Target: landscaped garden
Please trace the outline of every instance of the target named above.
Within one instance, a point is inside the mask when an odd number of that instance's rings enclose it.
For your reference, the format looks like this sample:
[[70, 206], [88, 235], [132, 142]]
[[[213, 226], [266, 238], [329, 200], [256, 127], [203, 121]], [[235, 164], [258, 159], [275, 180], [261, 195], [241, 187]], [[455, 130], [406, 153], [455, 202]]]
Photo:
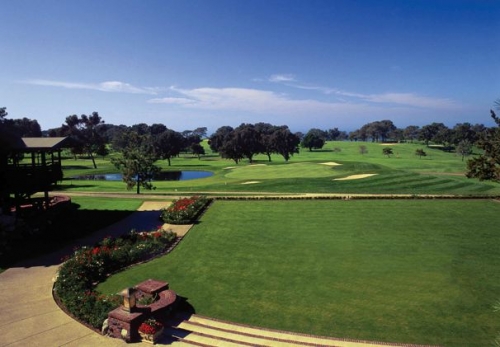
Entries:
[[[304, 196], [305, 200], [255, 200], [233, 201], [217, 200], [172, 253], [110, 277], [93, 291], [94, 284], [106, 277], [108, 269], [83, 290], [93, 298], [102, 298], [149, 278], [166, 281], [202, 315], [271, 328], [355, 339], [448, 346], [491, 345], [500, 328], [494, 307], [500, 298], [500, 281], [496, 275], [500, 260], [496, 250], [500, 236], [496, 233], [500, 204], [491, 198], [500, 197], [500, 186], [496, 183], [468, 179], [464, 176], [466, 163], [456, 155], [437, 148], [425, 148], [428, 156], [420, 158], [414, 154], [421, 144], [391, 144], [394, 154], [390, 157], [383, 155], [383, 145], [376, 143], [363, 143], [367, 150], [363, 155], [359, 153], [360, 142], [331, 142], [321, 151], [302, 151], [287, 162], [277, 157], [270, 163], [265, 155], [257, 155], [252, 165], [246, 162], [236, 165], [215, 155], [206, 155], [200, 159], [187, 154], [172, 159], [172, 167], [160, 161], [163, 170], [201, 170], [214, 172], [213, 176], [196, 180], [155, 182], [156, 190], [151, 192], [157, 197], [199, 194], [231, 198], [240, 195], [265, 196], [271, 194], [277, 197]], [[136, 192], [127, 191], [123, 182], [77, 180], [70, 177], [85, 174], [113, 173], [113, 167], [107, 159], [97, 160], [98, 169], [93, 169], [87, 159], [65, 159], [63, 163], [65, 178], [56, 194], [74, 195], [74, 201], [98, 217], [87, 217], [97, 229], [116, 219], [120, 210], [131, 211], [141, 203], [142, 199], [128, 199]], [[348, 199], [355, 194], [406, 194], [404, 201], [381, 198], [374, 200]], [[177, 200], [172, 206], [173, 217], [167, 222], [182, 222], [185, 198]], [[343, 198], [334, 200], [314, 199], [306, 194], [341, 194]], [[95, 251], [95, 247], [82, 250], [92, 258], [110, 254]], [[426, 194], [447, 195], [448, 199], [414, 199]], [[123, 194], [124, 199], [98, 198], [99, 194]], [[77, 194], [97, 192], [96, 196], [82, 197]], [[449, 199], [450, 196], [469, 198], [464, 200]], [[97, 327], [99, 319], [91, 323]]]
[[307, 333], [368, 340], [452, 346], [486, 346], [492, 343], [499, 325], [493, 306], [499, 298], [500, 280], [497, 275], [500, 259], [498, 248], [500, 234], [496, 233], [500, 203], [489, 200], [265, 200], [261, 201], [216, 201], [178, 247], [170, 254], [113, 276], [99, 286], [98, 290], [109, 294], [152, 277], [168, 281], [177, 292], [186, 297], [199, 314], [248, 324]]

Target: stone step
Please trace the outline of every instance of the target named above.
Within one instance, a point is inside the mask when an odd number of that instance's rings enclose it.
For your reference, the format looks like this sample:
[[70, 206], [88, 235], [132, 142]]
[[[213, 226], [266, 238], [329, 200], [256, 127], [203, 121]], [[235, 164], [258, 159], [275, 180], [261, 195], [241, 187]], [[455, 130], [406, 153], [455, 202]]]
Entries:
[[309, 346], [313, 347], [318, 345], [313, 344], [297, 343], [292, 340], [281, 340], [274, 338], [240, 332], [229, 329], [224, 329], [205, 325], [198, 323], [187, 321], [181, 323], [178, 327], [186, 331], [188, 331], [227, 340], [234, 341], [247, 345], [256, 346], [266, 346], [289, 347], [298, 347]]
[[270, 346], [290, 347], [292, 346], [339, 347], [438, 347], [436, 346], [380, 342], [329, 337], [296, 333], [244, 325], [192, 314], [193, 315], [178, 316], [176, 321], [172, 321], [174, 328], [172, 334], [180, 340], [204, 344], [208, 346]]
[[242, 341], [232, 340], [228, 338], [218, 337], [196, 332], [191, 332], [191, 333], [181, 340], [181, 341], [189, 343], [193, 342], [198, 344], [202, 344], [204, 346], [208, 346], [212, 347], [216, 346], [233, 347], [268, 347], [265, 346], [248, 343]]
[[343, 340], [312, 335], [308, 335], [295, 333], [248, 326], [219, 320], [215, 320], [210, 318], [197, 315], [192, 315], [189, 319], [189, 323], [196, 323], [205, 326], [230, 331], [241, 334], [266, 338], [274, 341], [273, 346], [275, 346], [279, 342], [283, 343], [282, 346], [286, 346], [286, 342], [291, 344], [287, 346], [323, 346], [337, 347], [342, 346], [351, 347], [362, 346], [359, 344], [350, 344]]

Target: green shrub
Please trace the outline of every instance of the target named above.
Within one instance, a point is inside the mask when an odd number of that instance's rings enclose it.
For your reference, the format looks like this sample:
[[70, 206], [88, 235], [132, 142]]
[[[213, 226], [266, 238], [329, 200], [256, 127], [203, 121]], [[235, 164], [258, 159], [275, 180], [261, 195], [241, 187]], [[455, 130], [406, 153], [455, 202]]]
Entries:
[[174, 200], [170, 206], [162, 211], [160, 216], [162, 220], [166, 223], [175, 224], [191, 224], [196, 220], [203, 210], [207, 205], [209, 201], [206, 197], [200, 196], [194, 196], [190, 198], [183, 198], [176, 200]]
[[95, 328], [100, 328], [109, 311], [118, 306], [120, 300], [113, 296], [104, 296], [94, 290], [95, 286], [113, 272], [137, 262], [147, 260], [164, 252], [175, 239], [176, 235], [172, 231], [157, 230], [149, 232], [140, 232], [132, 231], [123, 237], [117, 238], [107, 237], [93, 247], [83, 247], [76, 249], [73, 255], [65, 258], [63, 263], [58, 271], [58, 276], [54, 286], [54, 293], [61, 303], [74, 317]]

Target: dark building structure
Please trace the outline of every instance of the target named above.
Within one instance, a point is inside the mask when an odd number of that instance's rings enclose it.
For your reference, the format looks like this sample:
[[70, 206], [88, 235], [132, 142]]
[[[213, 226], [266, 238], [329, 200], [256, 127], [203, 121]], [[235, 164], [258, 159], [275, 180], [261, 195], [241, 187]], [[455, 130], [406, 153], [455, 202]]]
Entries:
[[61, 149], [68, 146], [69, 138], [65, 137], [43, 138], [22, 138], [5, 131], [0, 131], [0, 206], [4, 212], [9, 211], [14, 205], [17, 212], [23, 204], [31, 204], [30, 200], [32, 195], [40, 192], [44, 192], [43, 204], [39, 207], [44, 208], [49, 206], [49, 192], [54, 185], [63, 178], [63, 174], [61, 164]]

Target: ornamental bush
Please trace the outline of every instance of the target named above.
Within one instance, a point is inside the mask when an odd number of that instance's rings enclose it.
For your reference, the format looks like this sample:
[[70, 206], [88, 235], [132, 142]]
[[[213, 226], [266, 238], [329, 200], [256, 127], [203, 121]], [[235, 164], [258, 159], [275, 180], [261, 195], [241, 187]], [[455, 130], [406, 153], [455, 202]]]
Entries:
[[107, 237], [93, 247], [86, 246], [75, 249], [74, 254], [63, 259], [64, 263], [59, 267], [57, 280], [54, 285], [54, 293], [66, 310], [79, 320], [95, 328], [100, 328], [103, 322], [107, 317], [109, 311], [119, 306], [120, 298], [116, 296], [109, 296], [103, 295], [94, 290], [96, 285], [110, 274], [136, 262], [147, 260], [166, 251], [176, 238], [176, 234], [171, 231], [158, 229], [150, 232], [137, 232], [133, 230], [127, 235], [119, 238]]
[[192, 224], [198, 217], [209, 202], [208, 198], [201, 196], [194, 196], [189, 198], [183, 198], [173, 201], [171, 205], [167, 208], [162, 210], [161, 214], [161, 218], [165, 223], [176, 224]]

